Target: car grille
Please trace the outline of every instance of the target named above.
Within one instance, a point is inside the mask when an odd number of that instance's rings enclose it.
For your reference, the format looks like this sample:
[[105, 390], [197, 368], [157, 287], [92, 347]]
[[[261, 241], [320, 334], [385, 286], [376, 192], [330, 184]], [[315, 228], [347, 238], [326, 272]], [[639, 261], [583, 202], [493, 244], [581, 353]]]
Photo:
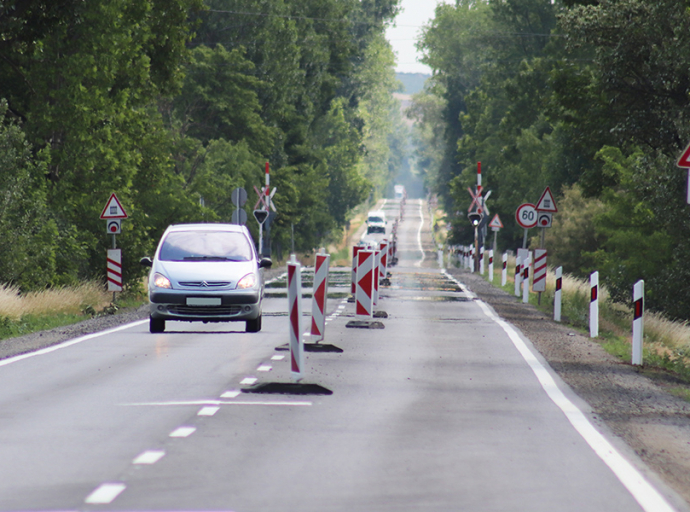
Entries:
[[180, 315], [199, 316], [226, 316], [239, 314], [242, 310], [242, 306], [238, 305], [218, 306], [196, 306], [174, 305], [168, 307], [168, 311], [172, 314]]
[[229, 286], [232, 282], [222, 281], [190, 281], [188, 282], [178, 282], [182, 286], [188, 287], [209, 288], [216, 288]]

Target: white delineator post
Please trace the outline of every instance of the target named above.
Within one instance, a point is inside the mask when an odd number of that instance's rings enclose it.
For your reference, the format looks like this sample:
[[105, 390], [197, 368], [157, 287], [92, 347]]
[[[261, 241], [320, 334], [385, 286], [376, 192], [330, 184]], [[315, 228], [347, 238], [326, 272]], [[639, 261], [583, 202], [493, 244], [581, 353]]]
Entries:
[[301, 333], [302, 333], [301, 322], [302, 317], [301, 296], [301, 266], [296, 260], [295, 255], [291, 255], [291, 258], [287, 265], [288, 283], [288, 306], [289, 328], [289, 339], [291, 370], [291, 374], [293, 382], [299, 382], [303, 376], [303, 358], [304, 348]]
[[356, 275], [358, 260], [357, 255], [362, 247], [360, 246], [353, 246], [352, 266], [351, 283], [351, 293], [354, 298], [356, 291]]
[[560, 265], [555, 271], [556, 283], [555, 287], [554, 302], [554, 320], [558, 322], [562, 321], [561, 320], [562, 300], [562, 275], [563, 269]]
[[316, 255], [315, 264], [312, 303], [312, 319], [310, 335], [313, 341], [319, 341], [324, 339], [325, 333], [326, 306], [328, 290], [328, 282], [330, 259], [330, 255], [325, 253], [323, 248], [320, 253]]
[[516, 259], [515, 273], [514, 282], [515, 287], [514, 293], [516, 297], [520, 297], [521, 286], [522, 268], [522, 260], [520, 256], [517, 256]]
[[503, 253], [502, 258], [502, 269], [501, 286], [506, 286], [507, 282], [507, 261], [508, 257], [507, 253]]
[[633, 325], [632, 329], [633, 333], [632, 354], [632, 365], [643, 365], [643, 345], [644, 323], [643, 315], [644, 315], [644, 280], [640, 280], [634, 284], [633, 293], [633, 302], [634, 310]]
[[485, 272], [484, 248], [482, 245], [479, 250], [479, 255], [480, 275], [484, 276]]
[[529, 279], [531, 263], [531, 258], [529, 255], [525, 261], [524, 260], [523, 267], [523, 277], [522, 281], [523, 289], [523, 303], [529, 303]]
[[355, 312], [357, 320], [368, 320], [373, 318], [373, 276], [374, 252], [369, 250], [360, 250], [357, 255], [358, 260], [357, 271], [355, 301]]
[[494, 254], [492, 249], [490, 250], [489, 251], [489, 263], [488, 267], [489, 273], [489, 281], [493, 283], [494, 275]]
[[590, 335], [593, 338], [598, 337], [599, 331], [599, 275], [597, 270], [590, 275], [590, 302], [589, 313]]

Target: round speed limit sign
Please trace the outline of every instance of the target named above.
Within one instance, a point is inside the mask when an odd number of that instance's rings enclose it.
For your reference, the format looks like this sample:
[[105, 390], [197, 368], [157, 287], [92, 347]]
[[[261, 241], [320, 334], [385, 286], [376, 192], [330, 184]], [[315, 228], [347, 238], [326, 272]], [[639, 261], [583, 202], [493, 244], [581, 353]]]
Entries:
[[535, 205], [529, 203], [525, 203], [520, 205], [516, 211], [516, 219], [519, 225], [524, 228], [527, 229], [535, 227], [537, 224], [537, 211]]

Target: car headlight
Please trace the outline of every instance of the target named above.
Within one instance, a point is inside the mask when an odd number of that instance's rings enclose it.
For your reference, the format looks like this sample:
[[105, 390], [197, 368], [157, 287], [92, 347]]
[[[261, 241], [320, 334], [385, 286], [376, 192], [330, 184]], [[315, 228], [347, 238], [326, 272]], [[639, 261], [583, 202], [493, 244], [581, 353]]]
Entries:
[[155, 273], [153, 283], [155, 287], [160, 288], [171, 289], [172, 287], [171, 283], [169, 279], [163, 275], [159, 273]]
[[252, 273], [243, 277], [238, 283], [236, 287], [238, 289], [246, 289], [255, 287], [256, 283], [256, 279], [254, 274]]

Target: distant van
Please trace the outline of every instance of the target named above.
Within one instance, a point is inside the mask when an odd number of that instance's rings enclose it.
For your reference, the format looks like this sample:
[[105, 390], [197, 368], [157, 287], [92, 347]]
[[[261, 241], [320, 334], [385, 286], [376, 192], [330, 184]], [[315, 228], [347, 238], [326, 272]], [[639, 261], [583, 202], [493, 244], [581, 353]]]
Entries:
[[405, 187], [402, 185], [395, 185], [394, 188], [394, 197], [396, 200], [400, 200], [404, 198], [405, 192]]
[[366, 223], [367, 223], [367, 234], [376, 233], [381, 233], [385, 234], [386, 230], [386, 219], [384, 211], [370, 211], [368, 215]]

